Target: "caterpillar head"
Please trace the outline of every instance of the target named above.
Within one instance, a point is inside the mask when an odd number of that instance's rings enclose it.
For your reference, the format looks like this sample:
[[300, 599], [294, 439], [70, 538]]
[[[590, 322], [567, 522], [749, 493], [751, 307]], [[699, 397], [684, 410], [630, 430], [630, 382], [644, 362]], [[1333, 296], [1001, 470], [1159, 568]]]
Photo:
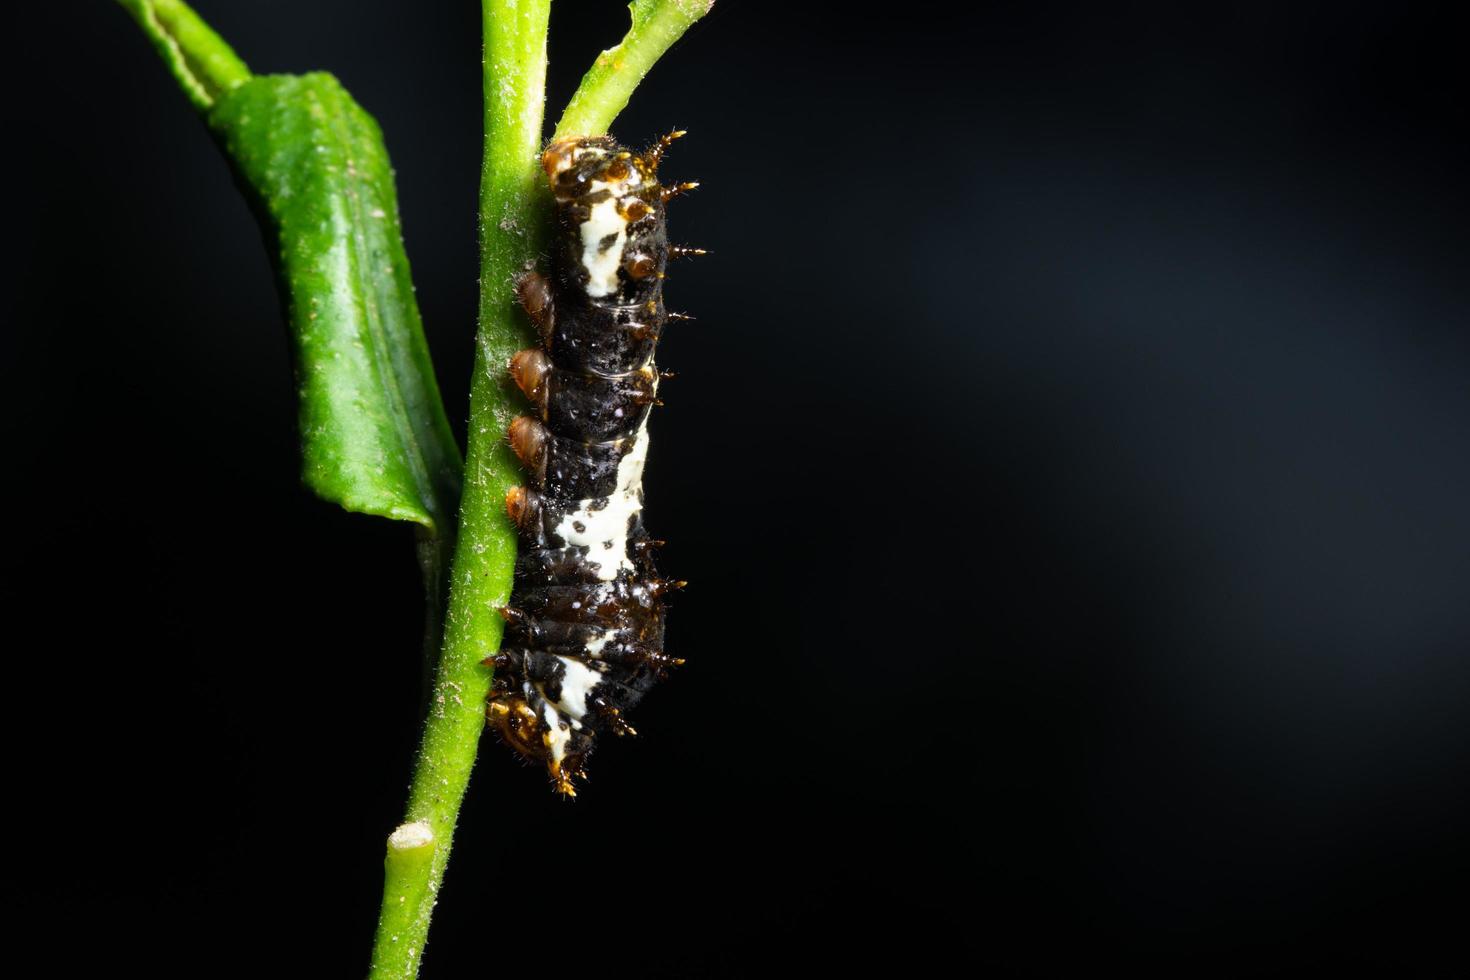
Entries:
[[556, 204], [568, 249], [559, 267], [576, 274], [574, 284], [592, 299], [606, 299], [630, 305], [648, 300], [655, 293], [667, 259], [667, 244], [663, 229], [663, 189], [656, 178], [656, 161], [622, 148], [609, 137], [578, 137], [553, 141], [541, 157]]

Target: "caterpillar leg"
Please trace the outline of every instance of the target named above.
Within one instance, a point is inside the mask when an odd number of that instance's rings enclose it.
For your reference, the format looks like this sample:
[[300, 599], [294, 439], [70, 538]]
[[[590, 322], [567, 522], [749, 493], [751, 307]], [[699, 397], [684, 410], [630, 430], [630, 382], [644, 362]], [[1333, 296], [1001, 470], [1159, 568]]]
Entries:
[[541, 273], [534, 271], [527, 271], [516, 280], [516, 294], [521, 305], [534, 325], [545, 335], [551, 327], [553, 310], [553, 295], [550, 281]]
[[520, 416], [513, 420], [508, 430], [508, 437], [512, 449], [534, 481], [540, 483], [545, 470], [547, 447], [550, 437], [544, 426], [537, 420], [529, 416]]
[[548, 394], [547, 380], [552, 370], [552, 364], [548, 355], [540, 349], [532, 348], [520, 351], [511, 357], [509, 364], [509, 370], [513, 380], [526, 397], [544, 416]]

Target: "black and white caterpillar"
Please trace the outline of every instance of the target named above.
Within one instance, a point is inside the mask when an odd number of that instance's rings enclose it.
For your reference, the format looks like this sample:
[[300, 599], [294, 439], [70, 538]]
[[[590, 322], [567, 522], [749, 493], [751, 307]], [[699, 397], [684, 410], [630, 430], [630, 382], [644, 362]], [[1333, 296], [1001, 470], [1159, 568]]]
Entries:
[[668, 319], [662, 300], [664, 269], [671, 255], [701, 253], [668, 245], [664, 204], [693, 183], [664, 187], [657, 180], [658, 164], [677, 131], [639, 155], [605, 137], [562, 139], [551, 144], [541, 158], [556, 205], [550, 275], [526, 274], [517, 285], [521, 303], [541, 333], [542, 348], [520, 351], [510, 360], [510, 374], [535, 410], [510, 424], [509, 441], [529, 474], [529, 486], [511, 488], [506, 507], [519, 532], [519, 552], [502, 651], [492, 661], [496, 672], [488, 706], [488, 721], [519, 755], [546, 765], [558, 791], [570, 797], [600, 733], [631, 734], [624, 716], [670, 668], [683, 662], [663, 653], [665, 594], [684, 584], [659, 578], [650, 553], [658, 544], [643, 528], [642, 474], [648, 448], [647, 419], [656, 399], [660, 375], [654, 364], [655, 346]]

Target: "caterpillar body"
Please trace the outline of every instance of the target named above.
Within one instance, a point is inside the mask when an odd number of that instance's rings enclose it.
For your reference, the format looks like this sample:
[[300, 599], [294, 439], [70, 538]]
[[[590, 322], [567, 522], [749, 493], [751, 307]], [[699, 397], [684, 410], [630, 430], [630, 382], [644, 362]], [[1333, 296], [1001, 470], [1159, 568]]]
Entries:
[[495, 671], [487, 712], [489, 723], [522, 758], [545, 764], [557, 791], [570, 797], [600, 733], [631, 734], [625, 715], [678, 660], [663, 653], [665, 595], [684, 584], [659, 578], [650, 552], [659, 544], [643, 528], [642, 474], [648, 448], [647, 423], [661, 377], [654, 363], [655, 346], [668, 319], [661, 292], [669, 256], [702, 252], [669, 246], [665, 226], [665, 202], [696, 185], [660, 186], [656, 169], [676, 130], [643, 154], [631, 153], [606, 136], [553, 141], [541, 158], [555, 203], [550, 274], [528, 273], [516, 284], [521, 303], [541, 334], [542, 346], [517, 353], [509, 363], [511, 376], [535, 410], [511, 422], [510, 444], [528, 472], [528, 486], [511, 488], [505, 505], [518, 530], [519, 550], [502, 651], [490, 660]]

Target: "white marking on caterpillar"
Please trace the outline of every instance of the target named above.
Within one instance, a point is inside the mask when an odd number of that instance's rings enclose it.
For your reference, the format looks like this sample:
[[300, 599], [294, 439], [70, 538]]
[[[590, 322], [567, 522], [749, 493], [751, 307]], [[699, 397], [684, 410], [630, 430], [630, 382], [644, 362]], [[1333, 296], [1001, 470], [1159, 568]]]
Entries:
[[593, 690], [602, 679], [602, 675], [576, 660], [562, 656], [557, 657], [563, 665], [564, 670], [558, 707], [572, 719], [580, 721], [587, 713], [587, 700]]
[[585, 642], [584, 649], [588, 657], [594, 659], [600, 659], [606, 645], [617, 637], [618, 629], [614, 628], [605, 630], [598, 636]]
[[578, 501], [562, 518], [553, 531], [569, 546], [588, 547], [588, 560], [598, 564], [597, 578], [602, 581], [612, 581], [622, 569], [634, 570], [628, 552], [628, 533], [630, 521], [643, 507], [641, 481], [648, 450], [647, 420], [638, 431], [632, 447], [620, 460], [617, 472], [617, 484], [613, 494], [605, 498], [590, 498]]
[[637, 433], [633, 447], [620, 461], [617, 473], [617, 489], [621, 491], [641, 494], [641, 482], [648, 451], [649, 441], [647, 430], [647, 419], [645, 418]]
[[[593, 190], [612, 189], [612, 196], [592, 206], [590, 218], [579, 226], [583, 248], [581, 263], [588, 275], [586, 290], [588, 297], [599, 298], [616, 293], [618, 289], [618, 273], [627, 239], [627, 219], [618, 211], [621, 200], [617, 185], [595, 180], [592, 184]], [[614, 238], [614, 243], [605, 250], [602, 246], [603, 241], [610, 236]]]
[[561, 716], [556, 707], [549, 701], [544, 705], [543, 716], [547, 729], [545, 741], [555, 762], [560, 764], [565, 757], [567, 745], [570, 739], [570, 731], [562, 726]]

